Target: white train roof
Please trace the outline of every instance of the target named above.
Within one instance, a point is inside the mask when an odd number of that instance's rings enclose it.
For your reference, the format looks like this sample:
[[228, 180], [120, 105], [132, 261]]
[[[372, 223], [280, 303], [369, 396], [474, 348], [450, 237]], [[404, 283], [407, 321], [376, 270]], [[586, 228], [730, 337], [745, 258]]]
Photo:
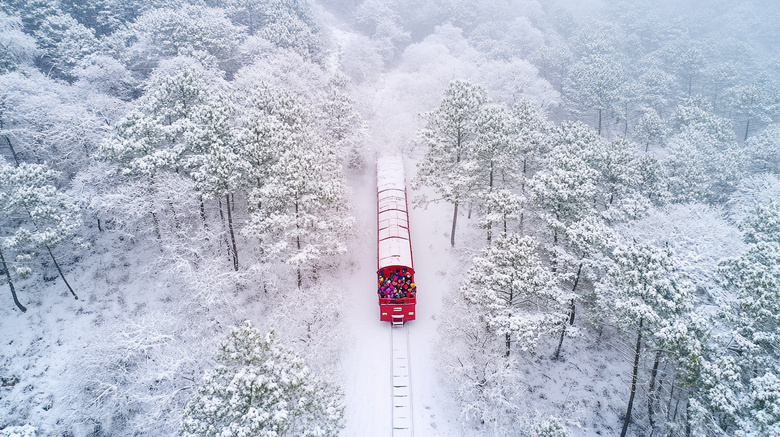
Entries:
[[404, 266], [413, 268], [413, 261], [412, 257], [405, 186], [405, 175], [403, 161], [400, 156], [394, 155], [380, 157], [377, 161], [378, 240], [378, 269], [390, 266]]

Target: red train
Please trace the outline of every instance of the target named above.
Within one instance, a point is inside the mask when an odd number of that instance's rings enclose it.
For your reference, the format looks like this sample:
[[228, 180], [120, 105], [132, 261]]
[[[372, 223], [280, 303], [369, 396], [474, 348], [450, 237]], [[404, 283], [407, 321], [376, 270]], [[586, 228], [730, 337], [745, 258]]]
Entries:
[[415, 320], [415, 312], [417, 288], [414, 278], [414, 266], [409, 227], [408, 208], [403, 160], [400, 156], [379, 157], [377, 164], [377, 259], [378, 291], [380, 314], [380, 321], [390, 321], [395, 325], [402, 325], [405, 321]]

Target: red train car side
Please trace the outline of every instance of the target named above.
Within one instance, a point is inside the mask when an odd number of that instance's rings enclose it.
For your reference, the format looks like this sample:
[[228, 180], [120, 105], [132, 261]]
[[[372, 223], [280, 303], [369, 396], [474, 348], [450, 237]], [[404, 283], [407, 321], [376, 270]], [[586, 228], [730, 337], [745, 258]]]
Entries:
[[377, 162], [377, 254], [378, 296], [380, 311], [380, 320], [400, 324], [415, 319], [417, 287], [414, 278], [414, 266], [409, 227], [408, 208], [403, 161], [400, 156], [380, 157]]

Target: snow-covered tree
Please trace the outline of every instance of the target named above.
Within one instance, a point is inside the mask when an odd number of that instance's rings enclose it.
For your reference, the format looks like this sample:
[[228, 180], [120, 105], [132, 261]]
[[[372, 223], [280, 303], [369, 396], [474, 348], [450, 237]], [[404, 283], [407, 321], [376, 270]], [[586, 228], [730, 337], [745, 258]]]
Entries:
[[780, 91], [771, 81], [767, 76], [763, 75], [756, 80], [750, 83], [736, 86], [727, 91], [731, 105], [737, 115], [745, 119], [745, 131], [743, 141], [747, 141], [750, 131], [751, 122], [756, 123], [764, 123], [771, 122], [780, 109]]
[[250, 35], [255, 35], [271, 42], [278, 47], [293, 50], [307, 60], [316, 60], [321, 57], [322, 45], [319, 34], [319, 30], [308, 2], [298, 1], [272, 0], [255, 1], [251, 0], [228, 0], [225, 5], [225, 11], [234, 23], [245, 26]]
[[689, 98], [693, 96], [693, 85], [695, 80], [702, 76], [706, 66], [707, 58], [713, 48], [708, 42], [692, 39], [689, 35], [685, 34], [677, 37], [666, 44], [660, 50], [660, 54], [663, 58], [671, 67], [673, 72], [677, 75], [681, 85]]
[[188, 68], [183, 68], [173, 74], [162, 78], [138, 104], [137, 108], [124, 117], [116, 127], [116, 136], [102, 145], [101, 154], [104, 158], [119, 165], [123, 174], [150, 176], [162, 169], [174, 170], [178, 168], [189, 170], [193, 167], [193, 158], [197, 161], [197, 153], [191, 146], [186, 137], [194, 127], [194, 117], [199, 108], [207, 104], [210, 98], [209, 86], [202, 72]]
[[[733, 297], [721, 311], [725, 325], [717, 337], [717, 346], [702, 364], [700, 375], [701, 387], [694, 393], [696, 404], [701, 410], [700, 415], [718, 425], [718, 432], [744, 436], [777, 435], [780, 430], [780, 418], [776, 405], [779, 393], [780, 355], [777, 349], [780, 315], [777, 304], [780, 294], [780, 245], [777, 234], [778, 209], [776, 204], [759, 209], [754, 216], [745, 221], [746, 239], [750, 244], [748, 250], [739, 256], [723, 260], [719, 267], [719, 282]], [[706, 431], [708, 427], [706, 422], [697, 426]]]
[[652, 209], [647, 216], [640, 220], [623, 224], [616, 229], [626, 242], [633, 241], [638, 243], [670, 248], [680, 262], [678, 273], [701, 290], [705, 291], [720, 300], [724, 298], [716, 283], [718, 264], [724, 258], [736, 256], [746, 248], [738, 228], [725, 219], [723, 212], [720, 208], [702, 204], [674, 204]]
[[[59, 175], [44, 165], [23, 163], [16, 167], [12, 166], [3, 159], [0, 159], [0, 212], [6, 221], [13, 220], [19, 224], [10, 236], [0, 239], [0, 250], [12, 251], [18, 254], [10, 267], [4, 256], [0, 255], [6, 277], [12, 290], [15, 304], [24, 312], [25, 308], [18, 301], [11, 282], [10, 269], [14, 270], [17, 275], [25, 277], [32, 273], [31, 265], [34, 256], [40, 251], [47, 250], [64, 281], [64, 276], [52, 253], [52, 248], [73, 238], [81, 225], [81, 214], [71, 198], [54, 186]], [[65, 280], [70, 292], [77, 298], [71, 287]]]
[[[116, 164], [123, 175], [143, 177], [149, 181], [151, 194], [155, 196], [157, 175], [161, 172], [177, 172], [191, 177], [202, 199], [220, 199], [224, 197], [227, 205], [232, 204], [232, 194], [240, 185], [241, 167], [245, 165], [240, 158], [236, 143], [237, 132], [233, 125], [233, 120], [236, 110], [228, 93], [220, 92], [218, 81], [215, 87], [208, 83], [206, 72], [186, 66], [174, 70], [173, 74], [153, 77], [153, 88], [139, 103], [136, 108], [123, 118], [118, 125], [114, 137], [104, 143], [100, 150], [102, 158]], [[234, 269], [238, 271], [239, 265], [232, 214], [232, 210], [228, 207], [226, 224], [230, 238], [230, 249]], [[205, 210], [201, 201], [201, 214], [205, 221]], [[157, 227], [155, 212], [151, 211]]]
[[349, 79], [345, 75], [338, 73], [329, 81], [327, 93], [321, 104], [321, 114], [324, 133], [328, 141], [333, 143], [334, 147], [338, 152], [343, 162], [352, 169], [361, 170], [366, 166], [365, 146], [367, 134], [363, 119], [355, 108], [355, 102], [348, 94]]
[[[474, 157], [479, 169], [482, 180], [479, 187], [482, 194], [477, 198], [477, 202], [482, 206], [486, 215], [492, 214], [490, 203], [496, 203], [497, 197], [487, 200], [499, 187], [512, 187], [517, 178], [515, 174], [520, 151], [517, 137], [518, 127], [511, 111], [503, 105], [483, 107], [476, 121], [476, 135], [474, 145]], [[485, 224], [488, 243], [492, 238], [492, 220], [486, 220]], [[513, 203], [510, 199], [510, 203], [502, 202], [504, 210], [511, 214]], [[504, 224], [507, 214], [501, 213]]]
[[113, 123], [124, 109], [121, 102], [102, 100], [98, 93], [92, 92], [82, 94], [80, 89], [50, 78], [35, 70], [28, 70], [23, 73], [18, 71], [0, 75], [0, 86], [4, 91], [0, 99], [0, 142], [4, 151], [14, 150], [8, 156], [12, 159], [14, 154], [20, 161], [44, 163], [63, 173], [66, 179], [87, 164], [89, 158], [103, 141], [111, 130], [109, 123]]
[[[581, 152], [588, 162], [589, 166], [598, 172], [598, 194], [595, 200], [596, 205], [604, 211], [603, 215], [609, 219], [618, 219], [625, 214], [634, 217], [641, 214], [642, 205], [638, 205], [643, 199], [639, 199], [636, 192], [636, 187], [640, 179], [636, 157], [630, 143], [624, 139], [618, 139], [607, 142], [595, 142]], [[623, 203], [628, 203], [627, 207], [633, 210], [624, 212], [626, 208]]]
[[467, 278], [461, 287], [461, 292], [466, 300], [478, 307], [489, 329], [496, 334], [505, 338], [507, 356], [509, 356], [512, 343], [521, 350], [535, 354], [539, 339], [544, 335], [552, 335], [560, 331], [568, 316], [564, 308], [569, 296], [559, 290], [551, 273], [543, 266], [537, 253], [538, 249], [537, 243], [530, 237], [521, 237], [517, 234], [509, 233], [499, 237], [493, 245], [484, 250], [482, 256], [475, 258], [467, 274]]
[[522, 178], [521, 185], [524, 189], [525, 180], [529, 175], [529, 169], [537, 159], [547, 152], [550, 146], [550, 135], [554, 127], [552, 123], [547, 120], [547, 115], [541, 107], [527, 100], [522, 100], [513, 106], [512, 109], [518, 130], [517, 137], [517, 143], [518, 153], [522, 160]]
[[623, 424], [621, 436], [625, 436], [630, 422], [636, 390], [639, 365], [643, 342], [647, 334], [662, 329], [666, 326], [675, 322], [676, 318], [687, 312], [691, 307], [691, 286], [679, 278], [672, 252], [667, 249], [659, 249], [652, 246], [635, 244], [630, 246], [619, 246], [613, 252], [615, 264], [607, 276], [596, 285], [598, 304], [623, 332], [635, 331], [637, 340], [634, 352], [632, 379], [627, 410]]
[[497, 189], [488, 192], [481, 197], [482, 205], [486, 212], [481, 216], [478, 222], [479, 226], [488, 229], [488, 239], [490, 242], [492, 233], [491, 229], [494, 224], [501, 224], [503, 233], [508, 233], [508, 223], [513, 220], [519, 220], [525, 199], [518, 195], [507, 189]]
[[687, 128], [669, 140], [668, 153], [663, 162], [666, 170], [666, 178], [673, 201], [680, 202], [692, 201], [705, 202], [722, 202], [734, 188], [745, 172], [747, 161], [745, 154], [733, 141], [724, 142], [704, 131], [694, 128]]
[[780, 173], [780, 124], [771, 124], [764, 130], [760, 134], [749, 139], [746, 144], [748, 151], [750, 152], [753, 163], [762, 171]]
[[276, 97], [269, 114], [258, 114], [259, 122], [248, 132], [254, 139], [247, 151], [249, 157], [260, 164], [259, 170], [266, 173], [249, 179], [250, 188], [249, 195], [249, 219], [243, 231], [245, 235], [261, 238], [266, 258], [279, 258], [296, 268], [298, 287], [302, 285], [303, 269], [314, 266], [325, 257], [345, 252], [344, 236], [352, 223], [345, 201], [346, 192], [344, 178], [338, 156], [315, 132], [310, 107], [288, 95], [282, 94]]
[[[418, 187], [423, 185], [432, 187], [440, 199], [453, 204], [454, 208], [451, 236], [451, 246], [455, 245], [455, 232], [459, 206], [470, 199], [478, 183], [475, 173], [478, 167], [474, 160], [474, 139], [476, 135], [476, 122], [480, 109], [487, 101], [487, 94], [482, 87], [463, 80], [456, 80], [451, 82], [439, 107], [426, 115], [427, 126], [419, 133], [418, 143], [426, 149], [425, 157], [419, 162], [416, 178], [413, 182], [413, 186]], [[422, 199], [422, 203], [427, 203], [427, 199]]]
[[43, 52], [45, 62], [69, 78], [73, 76], [73, 70], [82, 59], [98, 50], [98, 42], [93, 30], [84, 26], [68, 14], [49, 15], [44, 19], [35, 33], [39, 49]]
[[670, 121], [673, 129], [673, 133], [676, 134], [691, 130], [699, 131], [721, 142], [728, 143], [735, 141], [735, 136], [731, 122], [724, 118], [717, 116], [713, 111], [712, 105], [700, 95], [692, 98], [686, 99], [676, 107]]
[[730, 195], [727, 205], [728, 215], [729, 219], [736, 223], [741, 223], [755, 212], [756, 208], [766, 205], [780, 198], [780, 176], [773, 174], [768, 174], [764, 173], [743, 178], [737, 185], [734, 192]]
[[244, 325], [233, 330], [215, 358], [217, 366], [206, 375], [198, 391], [199, 396], [189, 404], [179, 433], [183, 436], [256, 435], [261, 436], [336, 436], [343, 427], [343, 407], [341, 403], [342, 394], [338, 388], [314, 375], [296, 354], [277, 342], [272, 331], [264, 337], [247, 321]]
[[569, 73], [568, 94], [582, 114], [594, 110], [598, 112], [597, 132], [601, 136], [604, 112], [613, 111], [620, 96], [620, 88], [625, 80], [625, 67], [620, 60], [610, 55], [596, 55], [574, 66]]
[[667, 130], [664, 122], [655, 110], [647, 110], [639, 120], [634, 133], [634, 137], [636, 141], [645, 146], [645, 152], [647, 153], [651, 145], [659, 145], [663, 144], [667, 134]]
[[538, 69], [542, 77], [548, 81], [560, 91], [562, 89], [564, 78], [567, 77], [568, 70], [572, 64], [572, 55], [568, 45], [561, 43], [550, 45], [542, 45], [531, 55], [530, 59]]
[[184, 4], [177, 7], [165, 7], [148, 10], [125, 29], [116, 32], [109, 37], [108, 44], [115, 54], [127, 64], [129, 69], [143, 72], [158, 65], [162, 59], [178, 56], [191, 56], [200, 58], [205, 61], [218, 62], [226, 69], [233, 61], [240, 42], [246, 37], [245, 28], [233, 24], [226, 16], [224, 10], [196, 5]]
[[495, 435], [510, 435], [520, 433], [523, 427], [516, 418], [522, 413], [521, 401], [527, 394], [528, 387], [524, 383], [518, 368], [518, 361], [521, 357], [517, 355], [506, 357], [504, 339], [497, 336], [487, 328], [482, 318], [483, 314], [480, 308], [467, 301], [461, 293], [453, 292], [446, 299], [439, 325], [441, 332], [440, 339], [436, 345], [436, 355], [441, 358], [441, 364], [438, 368], [444, 377], [445, 387], [449, 388], [460, 409], [462, 422], [466, 425], [484, 429]]
[[36, 50], [35, 44], [35, 40], [22, 32], [22, 23], [19, 17], [10, 16], [0, 10], [0, 75], [14, 70], [20, 65], [30, 62]]
[[757, 207], [753, 214], [740, 223], [740, 228], [744, 234], [745, 241], [750, 244], [756, 244], [760, 242], [771, 242], [780, 243], [780, 203], [773, 201], [771, 203]]
[[[576, 303], [579, 298], [577, 291], [582, 279], [599, 277], [606, 269], [609, 264], [607, 256], [616, 244], [616, 239], [613, 231], [602, 220], [595, 216], [589, 216], [567, 226], [565, 230], [566, 246], [562, 254], [558, 255], [563, 262], [561, 277], [572, 282], [567, 322], [570, 327], [574, 325], [576, 313]], [[559, 358], [563, 341], [566, 335], [572, 336], [576, 334], [576, 329], [567, 327], [565, 323], [562, 328], [557, 348], [553, 358]]]
[[594, 213], [599, 177], [599, 172], [588, 165], [582, 152], [594, 149], [601, 140], [594, 131], [581, 123], [563, 123], [556, 131], [552, 143], [554, 148], [546, 157], [546, 166], [535, 174], [528, 184], [528, 195], [531, 202], [553, 233], [553, 244], [557, 246], [559, 234], [565, 229], [567, 224], [574, 222]]

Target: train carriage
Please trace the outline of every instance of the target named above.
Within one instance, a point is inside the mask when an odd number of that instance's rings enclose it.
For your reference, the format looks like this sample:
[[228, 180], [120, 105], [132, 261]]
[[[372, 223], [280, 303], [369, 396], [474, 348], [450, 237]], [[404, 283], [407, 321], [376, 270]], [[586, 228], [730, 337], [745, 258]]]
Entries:
[[388, 156], [377, 159], [377, 253], [378, 297], [380, 309], [380, 320], [392, 322], [396, 326], [415, 319], [415, 312], [417, 288], [414, 279], [414, 267], [409, 226], [408, 207], [405, 176], [402, 157], [398, 156]]

